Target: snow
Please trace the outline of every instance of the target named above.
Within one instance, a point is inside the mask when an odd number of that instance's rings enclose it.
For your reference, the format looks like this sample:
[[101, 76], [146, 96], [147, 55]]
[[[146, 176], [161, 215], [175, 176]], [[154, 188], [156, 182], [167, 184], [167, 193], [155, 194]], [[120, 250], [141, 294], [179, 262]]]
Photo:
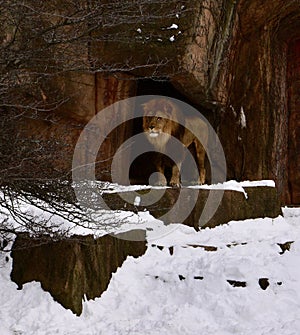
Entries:
[[134, 201], [134, 205], [137, 206], [139, 206], [141, 202], [141, 197], [137, 196], [136, 196]]
[[241, 107], [240, 114], [240, 124], [242, 128], [246, 128], [246, 118], [243, 107]]
[[175, 40], [175, 36], [173, 35], [168, 39], [172, 42], [176, 41]]
[[166, 28], [167, 29], [178, 29], [178, 25], [174, 23], [172, 25]]
[[[215, 189], [226, 190], [231, 190], [245, 193], [244, 187], [275, 187], [275, 182], [272, 180], [247, 181], [238, 182], [234, 180], [230, 180], [223, 183], [216, 184], [210, 185], [207, 184], [203, 185], [198, 185], [188, 186], [188, 188], [201, 189], [210, 189], [217, 190]], [[138, 185], [131, 185], [127, 186], [121, 185], [114, 183], [107, 183], [105, 184], [101, 184], [101, 188], [104, 193], [118, 193], [123, 192], [143, 190], [150, 189], [165, 189], [170, 187], [164, 186], [160, 186]]]
[[[39, 283], [35, 282], [25, 284], [22, 290], [17, 290], [17, 285], [10, 280], [12, 261], [7, 254], [0, 253], [0, 335], [48, 335], [52, 334], [71, 335], [75, 334], [90, 335], [108, 334], [113, 335], [135, 334], [156, 335], [160, 334], [189, 335], [203, 334], [208, 335], [263, 335], [273, 335], [277, 334], [298, 335], [300, 331], [300, 208], [291, 208], [283, 207], [283, 215], [276, 218], [250, 219], [243, 221], [232, 221], [227, 224], [211, 229], [207, 228], [196, 233], [193, 228], [177, 224], [165, 225], [151, 216], [148, 212], [138, 213], [143, 226], [156, 226], [155, 230], [147, 229], [148, 247], [146, 253], [137, 259], [129, 257], [113, 275], [107, 290], [97, 299], [83, 302], [83, 314], [79, 318], [55, 302], [49, 293], [43, 291]], [[272, 181], [234, 183], [232, 180], [222, 187], [274, 186]], [[265, 291], [259, 286], [260, 278], [268, 278], [269, 285]], [[283, 253], [279, 245], [292, 241], [290, 250]], [[233, 287], [227, 280], [243, 282], [247, 287]], [[132, 220], [137, 218], [136, 214], [130, 212]], [[214, 247], [213, 251], [207, 251], [204, 247]], [[128, 224], [125, 230], [132, 227]]]
[[[108, 288], [101, 298], [84, 302], [83, 315], [77, 317], [54, 301], [48, 293], [42, 291], [39, 283], [27, 283], [22, 291], [18, 291], [15, 284], [10, 281], [11, 261], [5, 262], [3, 254], [1, 259], [0, 278], [0, 326], [1, 334], [7, 335], [14, 334], [38, 335], [55, 334], [175, 334], [226, 334], [265, 335], [278, 334], [298, 334], [300, 330], [300, 270], [299, 266], [300, 248], [300, 210], [284, 208], [285, 216], [274, 219], [259, 219], [234, 222], [211, 229], [195, 232], [192, 228], [181, 225], [171, 234], [152, 242], [143, 256], [137, 259], [129, 257], [113, 276]], [[278, 243], [295, 240], [290, 250], [281, 255]], [[258, 283], [259, 278], [268, 278], [270, 285], [266, 290], [262, 290]], [[227, 280], [245, 281], [247, 287], [232, 287]], [[206, 245], [215, 246], [218, 250], [209, 252], [195, 245]], [[162, 251], [154, 245], [164, 246]], [[168, 249], [173, 245], [173, 255]]]
[[237, 114], [233, 106], [232, 105], [228, 106], [231, 108], [232, 112], [235, 117], [237, 116]]
[[246, 199], [247, 197], [247, 193], [245, 189], [245, 188], [250, 187], [275, 187], [275, 182], [272, 180], [249, 181], [238, 182], [234, 180], [231, 180], [226, 182], [217, 184], [209, 185], [199, 185], [189, 186], [189, 188], [200, 189], [222, 190], [230, 190], [244, 193], [245, 197]]

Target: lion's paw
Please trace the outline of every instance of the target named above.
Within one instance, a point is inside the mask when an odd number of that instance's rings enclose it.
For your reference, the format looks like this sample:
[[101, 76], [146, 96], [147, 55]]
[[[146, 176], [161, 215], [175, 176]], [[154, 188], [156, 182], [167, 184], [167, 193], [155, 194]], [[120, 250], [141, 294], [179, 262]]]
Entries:
[[181, 187], [181, 186], [180, 182], [173, 181], [169, 181], [171, 182], [169, 183], [172, 188], [177, 188]]

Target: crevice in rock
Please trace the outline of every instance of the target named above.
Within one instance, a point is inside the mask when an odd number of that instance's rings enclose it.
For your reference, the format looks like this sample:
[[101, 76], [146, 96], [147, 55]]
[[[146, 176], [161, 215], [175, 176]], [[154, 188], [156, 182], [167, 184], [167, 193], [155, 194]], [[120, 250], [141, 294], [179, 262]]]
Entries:
[[227, 281], [231, 286], [236, 287], [246, 287], [247, 285], [247, 283], [243, 281], [231, 280], [227, 280]]
[[261, 287], [262, 290], [266, 290], [269, 286], [270, 285], [269, 280], [268, 278], [260, 278], [258, 282], [260, 287]]

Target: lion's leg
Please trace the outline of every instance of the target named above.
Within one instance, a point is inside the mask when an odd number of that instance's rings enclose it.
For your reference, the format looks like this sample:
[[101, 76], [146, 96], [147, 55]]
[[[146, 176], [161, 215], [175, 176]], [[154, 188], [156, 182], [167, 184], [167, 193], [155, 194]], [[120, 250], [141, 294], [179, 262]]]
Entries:
[[180, 187], [180, 173], [182, 162], [177, 162], [177, 164], [174, 164], [172, 167], [172, 175], [170, 181], [170, 186], [175, 187]]
[[[167, 181], [164, 174], [165, 172], [165, 164], [164, 164], [162, 156], [158, 154], [156, 158], [155, 156], [154, 162], [155, 168], [155, 172], [153, 175], [153, 179], [151, 182], [151, 184], [159, 186], [165, 186], [167, 185]], [[150, 180], [152, 179], [150, 176]]]
[[199, 141], [196, 140], [194, 143], [195, 143], [196, 153], [197, 163], [199, 174], [199, 184], [201, 185], [205, 183], [206, 174], [205, 165], [205, 151], [202, 145]]
[[157, 169], [157, 180], [155, 184], [159, 186], [165, 186], [167, 185], [167, 181], [164, 175], [164, 166], [160, 165], [158, 165], [156, 171]]

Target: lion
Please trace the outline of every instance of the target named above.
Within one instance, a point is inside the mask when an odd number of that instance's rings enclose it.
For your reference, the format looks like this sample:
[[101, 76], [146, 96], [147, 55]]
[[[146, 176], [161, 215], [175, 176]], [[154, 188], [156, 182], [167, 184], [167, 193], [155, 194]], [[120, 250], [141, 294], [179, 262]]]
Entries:
[[[143, 130], [148, 140], [154, 147], [158, 151], [168, 156], [168, 150], [171, 150], [171, 138], [175, 137], [187, 148], [194, 143], [196, 153], [195, 158], [199, 173], [199, 177], [196, 184], [204, 184], [206, 175], [204, 164], [205, 160], [205, 150], [203, 146], [206, 146], [208, 139], [208, 128], [205, 122], [198, 117], [190, 117], [184, 116], [174, 102], [166, 98], [155, 98], [143, 104], [144, 113], [143, 120]], [[180, 170], [185, 157], [183, 153], [178, 152], [178, 145], [176, 151], [176, 160], [171, 167], [171, 176], [169, 185], [173, 187], [180, 187]], [[160, 153], [154, 161], [157, 172], [159, 172], [159, 179], [156, 184], [165, 186], [167, 184], [165, 176], [166, 161]], [[196, 129], [202, 133], [202, 137], [203, 145], [200, 142], [196, 136], [187, 129]]]

